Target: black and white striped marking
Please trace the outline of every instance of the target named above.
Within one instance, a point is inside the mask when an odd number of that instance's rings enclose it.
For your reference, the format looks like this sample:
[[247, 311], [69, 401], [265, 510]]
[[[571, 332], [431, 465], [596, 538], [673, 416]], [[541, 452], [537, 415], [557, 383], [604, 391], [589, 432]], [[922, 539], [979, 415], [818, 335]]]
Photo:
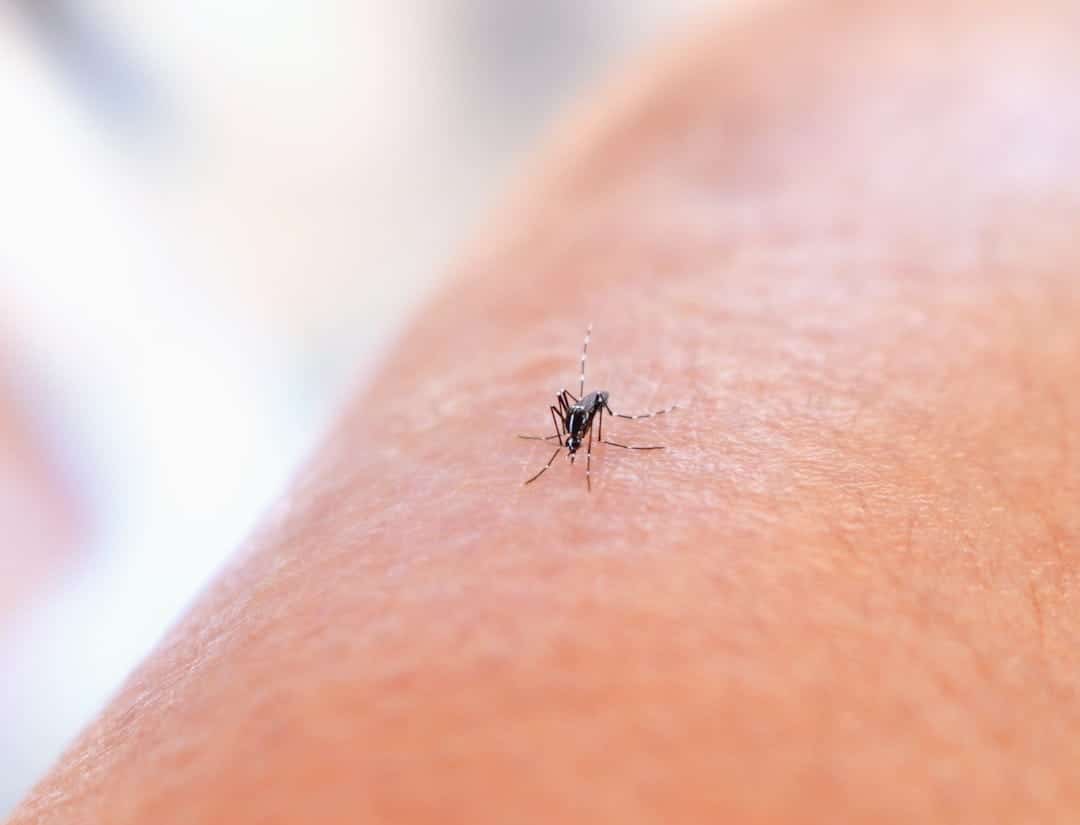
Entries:
[[577, 398], [564, 388], [557, 396], [556, 404], [549, 407], [555, 430], [554, 434], [547, 437], [519, 435], [523, 439], [548, 441], [554, 438], [558, 440], [559, 446], [540, 470], [523, 483], [527, 485], [539, 478], [551, 465], [562, 450], [566, 448], [571, 464], [584, 439], [588, 435], [586, 469], [587, 488], [591, 492], [591, 475], [592, 425], [597, 421], [597, 438], [599, 442], [630, 450], [663, 450], [663, 446], [643, 446], [629, 445], [603, 440], [602, 429], [603, 415], [605, 411], [610, 415], [629, 420], [639, 420], [662, 415], [677, 409], [677, 404], [651, 413], [630, 415], [613, 412], [608, 402], [610, 394], [606, 391], [594, 391], [586, 395], [584, 391], [587, 354], [592, 328], [590, 323], [585, 334], [580, 363], [580, 377], [579, 394]]

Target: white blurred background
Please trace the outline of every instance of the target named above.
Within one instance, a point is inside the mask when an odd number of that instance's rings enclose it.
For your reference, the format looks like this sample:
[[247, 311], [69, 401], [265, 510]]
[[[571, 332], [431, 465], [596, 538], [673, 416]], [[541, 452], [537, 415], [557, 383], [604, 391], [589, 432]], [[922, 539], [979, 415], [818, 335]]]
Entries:
[[563, 105], [597, 83], [616, 63], [720, 0], [435, 0], [426, 3], [383, 0], [0, 0], [0, 819], [83, 726], [248, 531], [325, 425], [347, 388], [363, 378], [384, 346], [439, 278], [457, 245], [479, 222]]

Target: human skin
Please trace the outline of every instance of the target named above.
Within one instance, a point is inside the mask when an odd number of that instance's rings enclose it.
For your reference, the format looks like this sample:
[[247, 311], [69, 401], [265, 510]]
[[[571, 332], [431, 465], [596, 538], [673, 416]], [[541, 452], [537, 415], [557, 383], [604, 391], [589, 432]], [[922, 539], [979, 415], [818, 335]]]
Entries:
[[[368, 390], [360, 394], [267, 523], [16, 813], [13, 823], [699, 822], [1075, 822], [1080, 811], [1079, 509], [1080, 337], [1077, 56], [1067, 6], [902, 4], [783, 7], [721, 22], [638, 67], [567, 125], [527, 186], [463, 258], [450, 285], [415, 321]], [[586, 322], [595, 321], [588, 386], [610, 390], [615, 411], [638, 412], [683, 400], [685, 408], [650, 423], [604, 422], [612, 439], [668, 447], [648, 454], [595, 446], [591, 495], [581, 467], [561, 459], [534, 485], [522, 485], [551, 452], [515, 432], [547, 433], [556, 390], [575, 387], [579, 346]]]

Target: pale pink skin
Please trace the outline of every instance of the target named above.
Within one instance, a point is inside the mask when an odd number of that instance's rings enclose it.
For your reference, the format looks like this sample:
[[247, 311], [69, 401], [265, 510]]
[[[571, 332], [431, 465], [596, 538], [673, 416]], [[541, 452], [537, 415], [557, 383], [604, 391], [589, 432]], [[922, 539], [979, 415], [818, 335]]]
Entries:
[[[1077, 18], [1069, 8], [898, 2], [775, 9], [720, 24], [637, 68], [565, 128], [529, 186], [465, 257], [452, 285], [429, 307], [257, 536], [14, 816], [14, 823], [361, 823], [1049, 822], [1080, 820], [1080, 614], [1075, 610], [1080, 560], [1080, 195]], [[595, 446], [591, 496], [581, 466], [560, 460], [535, 485], [521, 486], [551, 451], [514, 433], [550, 431], [548, 406], [561, 386], [575, 387], [581, 333], [594, 320], [589, 389], [609, 389], [615, 411], [637, 412], [685, 399], [690, 407], [652, 423], [611, 422], [611, 438], [666, 443], [668, 450], [638, 454]]]

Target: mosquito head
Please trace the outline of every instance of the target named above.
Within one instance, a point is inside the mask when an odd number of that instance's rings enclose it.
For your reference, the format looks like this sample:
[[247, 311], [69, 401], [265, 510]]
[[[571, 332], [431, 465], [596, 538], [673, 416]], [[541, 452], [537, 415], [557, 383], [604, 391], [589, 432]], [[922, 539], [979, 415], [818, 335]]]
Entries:
[[566, 440], [566, 447], [571, 458], [576, 452], [581, 444], [581, 440], [579, 438], [572, 436], [568, 436]]

